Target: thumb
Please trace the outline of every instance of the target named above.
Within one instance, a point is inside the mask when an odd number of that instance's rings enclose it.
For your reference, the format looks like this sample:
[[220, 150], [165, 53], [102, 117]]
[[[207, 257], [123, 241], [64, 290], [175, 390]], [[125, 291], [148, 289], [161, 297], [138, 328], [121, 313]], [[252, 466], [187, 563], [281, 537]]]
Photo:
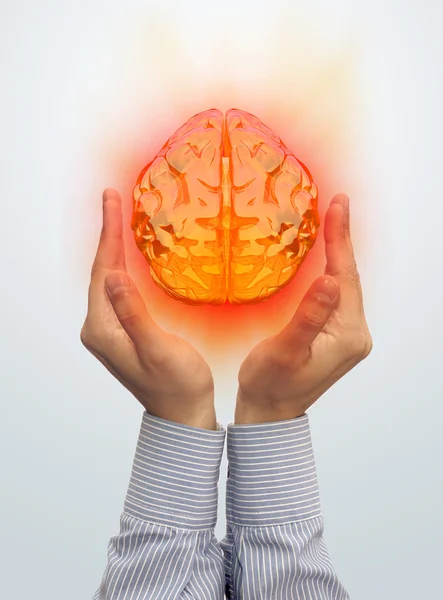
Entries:
[[149, 347], [149, 343], [152, 339], [152, 335], [158, 333], [161, 329], [148, 313], [145, 303], [137, 287], [127, 273], [122, 271], [114, 271], [105, 277], [105, 287], [110, 301], [117, 317], [122, 326], [135, 345], [136, 349], [142, 350]]
[[338, 304], [340, 288], [339, 284], [333, 277], [325, 275], [315, 280], [303, 298], [292, 319], [282, 331], [280, 335], [281, 340], [288, 344], [298, 353], [302, 353], [306, 352], [311, 344], [317, 336], [323, 329], [328, 321], [332, 312]]

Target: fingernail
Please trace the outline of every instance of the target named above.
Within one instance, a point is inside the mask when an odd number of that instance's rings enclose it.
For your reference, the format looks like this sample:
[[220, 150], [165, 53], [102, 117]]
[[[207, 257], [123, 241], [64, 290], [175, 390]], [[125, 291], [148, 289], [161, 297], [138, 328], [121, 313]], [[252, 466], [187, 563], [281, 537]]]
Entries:
[[349, 208], [349, 198], [346, 194], [342, 193], [335, 195], [332, 200], [330, 204], [335, 203], [341, 204], [343, 208], [344, 214]]
[[102, 196], [103, 202], [104, 203], [111, 198], [112, 194], [113, 194], [114, 190], [110, 188], [106, 188], [103, 192]]
[[337, 297], [338, 289], [336, 284], [333, 279], [321, 279], [316, 285], [314, 289], [315, 296], [319, 301], [327, 303], [331, 303]]
[[112, 273], [106, 277], [105, 282], [105, 286], [107, 291], [110, 296], [113, 296], [117, 294], [130, 288], [131, 284], [130, 278], [124, 273]]

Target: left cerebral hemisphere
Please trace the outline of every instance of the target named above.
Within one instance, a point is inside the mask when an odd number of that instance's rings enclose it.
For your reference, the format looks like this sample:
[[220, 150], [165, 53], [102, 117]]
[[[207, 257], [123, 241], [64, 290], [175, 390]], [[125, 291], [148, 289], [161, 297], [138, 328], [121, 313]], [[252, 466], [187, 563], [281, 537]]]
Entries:
[[316, 239], [319, 222], [317, 207], [317, 189], [307, 168], [290, 152], [279, 138], [255, 116], [233, 108], [224, 115], [215, 108], [195, 115], [170, 137], [158, 154], [142, 171], [134, 188], [132, 225], [137, 245], [150, 265], [152, 278], [168, 295], [188, 304], [241, 304], [262, 302], [275, 294], [292, 280]]

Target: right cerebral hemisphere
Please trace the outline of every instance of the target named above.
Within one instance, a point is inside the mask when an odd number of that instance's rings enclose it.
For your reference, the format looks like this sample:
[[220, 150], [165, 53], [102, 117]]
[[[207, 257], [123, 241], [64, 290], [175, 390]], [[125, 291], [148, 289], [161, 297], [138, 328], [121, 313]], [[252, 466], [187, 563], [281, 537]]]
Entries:
[[240, 304], [262, 302], [275, 294], [292, 280], [316, 239], [319, 223], [317, 207], [317, 189], [308, 170], [288, 149], [277, 135], [252, 114], [236, 109], [229, 109], [225, 115], [216, 108], [195, 115], [170, 137], [157, 155], [141, 172], [133, 193], [132, 227], [137, 245], [150, 265], [152, 278], [168, 295], [188, 304]]

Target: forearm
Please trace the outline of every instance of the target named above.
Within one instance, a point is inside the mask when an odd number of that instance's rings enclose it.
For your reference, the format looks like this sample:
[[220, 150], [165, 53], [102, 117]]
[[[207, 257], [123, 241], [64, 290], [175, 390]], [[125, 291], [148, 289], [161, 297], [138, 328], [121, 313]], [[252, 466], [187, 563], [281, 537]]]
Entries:
[[226, 537], [220, 542], [224, 554], [226, 579], [231, 600], [251, 600], [262, 597], [284, 600], [300, 597], [316, 600], [347, 600], [348, 596], [333, 569], [323, 537], [323, 520], [321, 514], [317, 480], [307, 414], [297, 419], [250, 425], [228, 424], [227, 446], [229, 466], [226, 509], [228, 528]]
[[144, 412], [128, 491], [126, 496], [119, 533], [110, 540], [108, 551], [108, 563], [99, 588], [93, 600], [123, 600], [133, 595], [147, 600], [164, 598], [223, 599], [223, 564], [222, 553], [214, 534], [217, 513], [218, 479], [225, 434], [223, 428], [213, 431], [171, 422], [152, 416]]

